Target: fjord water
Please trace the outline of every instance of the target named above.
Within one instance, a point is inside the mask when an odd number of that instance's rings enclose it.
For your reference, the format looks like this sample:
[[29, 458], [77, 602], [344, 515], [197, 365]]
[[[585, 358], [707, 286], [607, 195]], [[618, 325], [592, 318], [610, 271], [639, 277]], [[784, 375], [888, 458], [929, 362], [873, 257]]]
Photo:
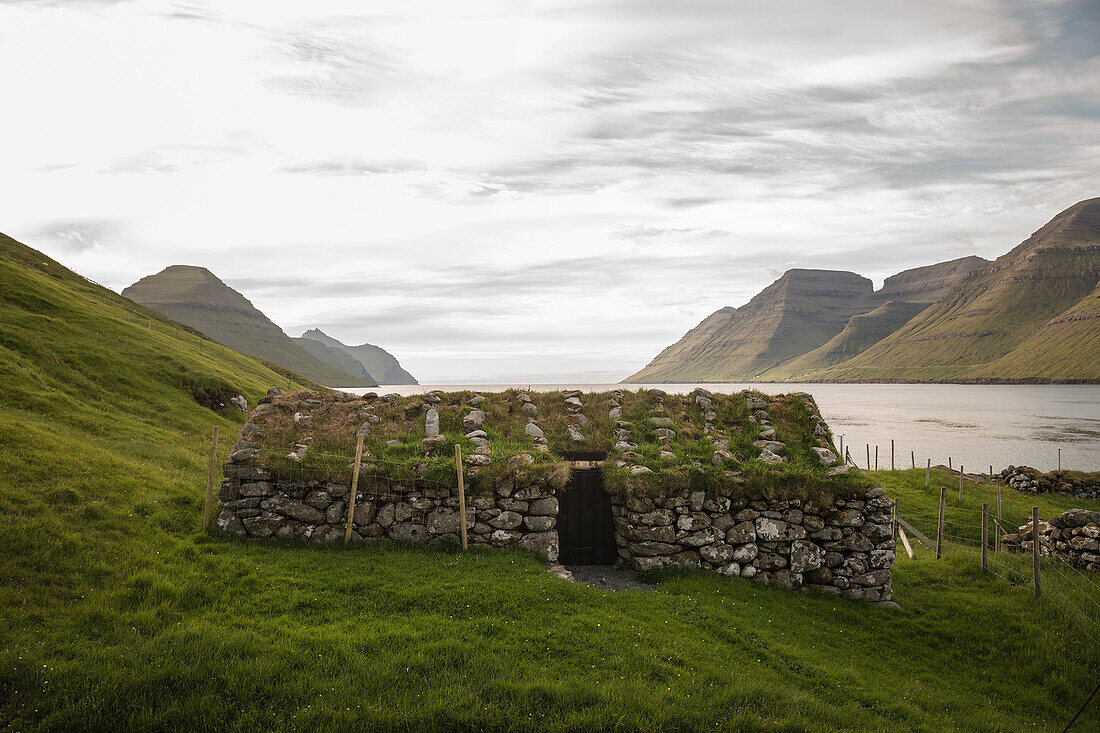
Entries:
[[[890, 469], [890, 445], [893, 438], [896, 468], [910, 468], [912, 451], [919, 467], [929, 458], [933, 465], [947, 464], [949, 457], [956, 470], [961, 463], [967, 473], [998, 471], [1010, 465], [1028, 465], [1044, 471], [1056, 469], [1060, 448], [1062, 469], [1100, 471], [1100, 385], [845, 384], [731, 383], [727, 384], [471, 384], [383, 386], [374, 391], [415, 395], [437, 389], [494, 392], [512, 388], [539, 390], [578, 389], [588, 391], [658, 387], [672, 394], [689, 392], [697, 386], [724, 394], [751, 388], [769, 394], [808, 392], [813, 394], [839, 448], [841, 438], [858, 465], [866, 466], [868, 444], [873, 468], [877, 445], [879, 468]], [[370, 390], [359, 388], [346, 391], [360, 394]]]

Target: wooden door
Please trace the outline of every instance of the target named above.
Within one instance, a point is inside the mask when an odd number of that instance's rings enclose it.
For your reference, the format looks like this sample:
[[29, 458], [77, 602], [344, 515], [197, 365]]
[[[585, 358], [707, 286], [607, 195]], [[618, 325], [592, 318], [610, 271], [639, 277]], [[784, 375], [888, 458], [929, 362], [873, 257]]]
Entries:
[[559, 536], [560, 560], [563, 564], [590, 565], [613, 564], [617, 558], [616, 546], [610, 499], [603, 487], [601, 473], [597, 470], [577, 470], [572, 473], [570, 484], [559, 496], [559, 510], [557, 526]]

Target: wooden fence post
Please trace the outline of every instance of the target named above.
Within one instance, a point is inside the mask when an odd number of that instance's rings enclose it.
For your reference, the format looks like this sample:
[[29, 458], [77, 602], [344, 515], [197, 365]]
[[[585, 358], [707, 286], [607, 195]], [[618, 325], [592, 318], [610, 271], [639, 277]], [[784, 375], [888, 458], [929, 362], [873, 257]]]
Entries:
[[895, 471], [895, 440], [891, 438], [891, 471]]
[[914, 554], [903, 527], [899, 525], [898, 530], [899, 536], [906, 551], [910, 559], [914, 559]]
[[466, 506], [464, 492], [464, 473], [462, 463], [462, 454], [461, 445], [455, 444], [455, 457], [458, 482], [460, 529], [462, 547], [463, 551], [467, 550]]
[[348, 512], [344, 540], [345, 544], [349, 542], [353, 526], [354, 513], [357, 495], [357, 488], [360, 471], [364, 437], [361, 433], [357, 437], [356, 450], [350, 496], [348, 504]]
[[999, 552], [1001, 548], [1002, 520], [1001, 487], [999, 482], [996, 486], [997, 492], [997, 520], [996, 522], [997, 530], [995, 534], [995, 540], [994, 544], [995, 552]]
[[874, 461], [875, 471], [878, 471], [879, 467], [879, 448], [876, 444], [875, 449], [875, 459]]
[[931, 458], [927, 459], [926, 474], [926, 480], [925, 485], [926, 489], [930, 487], [930, 459]]
[[937, 530], [936, 553], [936, 559], [941, 558], [943, 549], [944, 523], [945, 519], [946, 488], [941, 486], [940, 497]]
[[1040, 544], [1039, 521], [1039, 507], [1033, 507], [1032, 518], [1033, 561], [1034, 590], [1036, 598], [1041, 597], [1040, 564]]
[[871, 466], [870, 445], [866, 443], [867, 461], [867, 470], [871, 472]]
[[215, 476], [217, 451], [219, 432], [219, 426], [215, 425], [213, 429], [213, 434], [209, 461], [208, 476], [203, 517], [203, 532], [208, 531], [210, 517], [213, 500], [213, 489]]
[[987, 553], [988, 543], [987, 539], [988, 527], [988, 504], [982, 503], [981, 528], [981, 568], [983, 572], [987, 572]]
[[915, 451], [911, 451], [911, 460], [912, 468], [915, 469]]
[[964, 466], [960, 463], [959, 486], [959, 496], [960, 504], [963, 500], [963, 484]]

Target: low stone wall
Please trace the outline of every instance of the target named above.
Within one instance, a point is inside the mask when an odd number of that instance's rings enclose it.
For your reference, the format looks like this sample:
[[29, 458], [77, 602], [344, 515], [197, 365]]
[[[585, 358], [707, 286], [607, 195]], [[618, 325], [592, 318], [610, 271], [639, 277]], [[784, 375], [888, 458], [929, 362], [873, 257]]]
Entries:
[[[219, 505], [222, 509], [217, 521], [219, 529], [243, 536], [291, 539], [313, 542], [342, 541], [345, 532], [350, 488], [336, 483], [310, 482], [305, 484], [273, 482], [265, 469], [230, 462], [225, 467], [226, 480], [221, 483]], [[558, 553], [556, 522], [559, 504], [552, 488], [540, 485], [517, 488], [505, 481], [491, 496], [466, 496], [466, 521], [469, 543], [502, 547], [516, 545], [556, 562]], [[385, 538], [407, 543], [426, 543], [434, 540], [458, 542], [460, 537], [460, 514], [457, 493], [448, 488], [429, 488], [382, 495], [364, 489], [357, 492], [351, 538], [355, 542]]]
[[895, 557], [895, 542], [892, 535], [891, 512], [892, 502], [879, 487], [859, 499], [836, 499], [830, 507], [818, 507], [796, 500], [784, 501], [755, 498], [707, 497], [702, 491], [655, 499], [634, 499], [613, 506], [620, 558], [637, 570], [677, 567], [699, 567], [724, 575], [750, 578], [785, 589], [805, 587], [855, 600], [886, 602], [892, 598], [891, 570]]
[[[808, 588], [857, 600], [888, 602], [892, 598], [891, 569], [895, 557], [890, 514], [892, 503], [878, 487], [859, 499], [836, 499], [830, 507], [816, 507], [797, 500], [787, 501], [707, 495], [700, 491], [659, 498], [611, 501], [619, 558], [636, 570], [695, 567], [789, 589]], [[221, 486], [217, 524], [221, 530], [243, 536], [319, 542], [340, 542], [345, 533], [349, 487], [334, 483], [275, 483], [263, 468], [229, 462]], [[470, 544], [498, 547], [518, 546], [556, 562], [559, 550], [557, 523], [559, 504], [556, 489], [542, 485], [517, 487], [505, 480], [488, 496], [467, 496], [466, 525]], [[386, 538], [400, 542], [459, 541], [458, 495], [449, 488], [425, 489], [385, 496], [359, 491], [353, 519], [352, 542]]]
[[1064, 472], [1054, 472], [1044, 473], [1026, 466], [1016, 467], [1010, 466], [998, 475], [1007, 485], [1016, 490], [1029, 493], [1055, 493], [1082, 499], [1095, 500], [1100, 499], [1100, 480], [1095, 474], [1087, 475], [1075, 475]]
[[[1047, 522], [1039, 520], [1040, 551], [1042, 555], [1055, 557], [1087, 571], [1100, 572], [1100, 512], [1074, 508], [1052, 518]], [[1027, 522], [1017, 533], [1007, 534], [1002, 539], [1002, 546], [1011, 551], [1033, 552], [1033, 535], [1032, 522]]]

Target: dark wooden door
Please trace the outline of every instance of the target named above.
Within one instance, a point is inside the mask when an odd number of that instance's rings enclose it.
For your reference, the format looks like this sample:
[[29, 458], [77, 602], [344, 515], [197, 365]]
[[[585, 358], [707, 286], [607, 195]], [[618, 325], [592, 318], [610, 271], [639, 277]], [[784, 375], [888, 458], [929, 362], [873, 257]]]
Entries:
[[564, 564], [593, 565], [615, 563], [617, 556], [610, 499], [603, 487], [601, 473], [596, 470], [579, 470], [572, 473], [570, 484], [559, 497], [559, 510], [557, 526], [559, 535], [560, 561]]

